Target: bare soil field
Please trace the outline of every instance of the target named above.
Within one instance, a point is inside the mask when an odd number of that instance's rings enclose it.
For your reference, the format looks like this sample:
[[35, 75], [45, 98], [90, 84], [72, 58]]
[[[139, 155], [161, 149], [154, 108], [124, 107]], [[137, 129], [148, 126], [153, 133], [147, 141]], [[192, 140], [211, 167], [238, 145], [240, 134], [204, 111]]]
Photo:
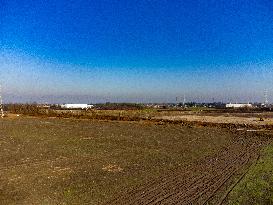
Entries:
[[[260, 128], [269, 129], [273, 130], [273, 112], [271, 111], [248, 109], [243, 110], [237, 109], [217, 109], [203, 108], [175, 109], [152, 109], [152, 108], [133, 110], [96, 110], [98, 109], [82, 110], [46, 109], [33, 106], [32, 107], [23, 109], [16, 109], [8, 113], [9, 116], [13, 116], [18, 114], [29, 115], [39, 117], [47, 117], [70, 118], [82, 119], [97, 120], [122, 121], [150, 121], [157, 122], [161, 121], [170, 122], [181, 122], [193, 124], [197, 122], [214, 126], [216, 124], [228, 125], [229, 124], [238, 126], [236, 127]], [[221, 127], [227, 127], [226, 125]]]
[[242, 112], [234, 110], [231, 110], [231, 112], [227, 112], [226, 110], [210, 110], [188, 111], [182, 110], [178, 111], [152, 110], [146, 109], [148, 110], [94, 110], [90, 111], [68, 110], [56, 110], [55, 113], [69, 113], [73, 116], [98, 119], [112, 120], [125, 121], [154, 120], [164, 120], [192, 122], [217, 123], [224, 124], [222, 123], [229, 124], [245, 125], [258, 126], [273, 126], [273, 112]]
[[0, 120], [0, 204], [190, 204], [203, 204], [209, 202], [220, 202], [228, 189], [227, 184], [231, 183], [234, 176], [251, 164], [258, 154], [259, 149], [270, 141], [271, 132], [263, 133], [248, 133], [244, 131], [234, 131], [210, 127], [192, 127], [170, 124], [157, 124], [150, 122], [139, 122], [101, 121], [46, 118], [12, 117]]
[[[201, 115], [195, 114], [197, 115], [191, 114], [192, 115], [186, 114], [182, 114], [178, 115], [166, 116], [161, 116], [152, 118], [152, 119], [156, 119], [169, 120], [175, 121], [179, 120], [193, 122], [200, 122], [219, 123], [236, 124], [241, 125], [245, 125], [243, 124], [250, 125], [258, 125], [256, 126], [263, 125], [269, 125], [273, 126], [273, 117], [269, 117], [265, 118], [260, 115], [252, 115], [248, 116], [240, 115], [236, 116], [222, 115], [221, 114], [212, 116], [210, 115]], [[262, 121], [259, 119], [262, 118]]]

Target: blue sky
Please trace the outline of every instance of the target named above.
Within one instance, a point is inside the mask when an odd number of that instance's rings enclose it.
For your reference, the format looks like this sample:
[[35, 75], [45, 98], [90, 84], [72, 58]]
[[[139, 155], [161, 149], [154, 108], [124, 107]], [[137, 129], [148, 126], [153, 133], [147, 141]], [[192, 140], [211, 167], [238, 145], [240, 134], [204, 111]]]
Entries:
[[0, 12], [1, 16], [0, 27], [0, 72], [6, 101], [19, 102], [103, 102], [107, 100], [112, 101], [147, 102], [168, 102], [175, 101], [175, 97], [185, 95], [188, 101], [198, 101], [262, 101], [264, 88], [268, 88], [269, 98], [272, 102], [273, 88], [273, 4], [270, 0], [253, 1], [233, 0], [228, 1], [216, 0], [177, 1], [157, 0], [89, 0], [54, 0], [43, 1], [39, 0], [0, 0]]

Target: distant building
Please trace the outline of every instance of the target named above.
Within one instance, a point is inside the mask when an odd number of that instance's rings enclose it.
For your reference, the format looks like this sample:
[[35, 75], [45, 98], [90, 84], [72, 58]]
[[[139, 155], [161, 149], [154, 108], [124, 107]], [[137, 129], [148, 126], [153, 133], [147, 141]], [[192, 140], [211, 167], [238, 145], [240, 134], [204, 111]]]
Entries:
[[65, 104], [61, 105], [61, 108], [66, 109], [89, 109], [95, 107], [93, 105], [83, 104]]
[[44, 108], [50, 108], [50, 105], [46, 104], [39, 104], [41, 105], [37, 105], [37, 107]]
[[245, 103], [246, 104], [242, 103], [228, 103], [227, 105], [226, 103], [226, 108], [251, 108], [254, 106], [252, 104], [248, 103], [247, 104]]

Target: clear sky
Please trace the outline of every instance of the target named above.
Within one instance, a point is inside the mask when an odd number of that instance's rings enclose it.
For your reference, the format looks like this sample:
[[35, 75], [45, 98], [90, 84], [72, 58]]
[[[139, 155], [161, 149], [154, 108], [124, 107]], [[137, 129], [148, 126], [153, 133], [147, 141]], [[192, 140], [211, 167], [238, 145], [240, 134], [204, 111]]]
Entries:
[[15, 102], [80, 102], [84, 103], [109, 101], [148, 102], [174, 102], [176, 96], [180, 97], [185, 94], [188, 101], [254, 101], [263, 101], [263, 94], [265, 87], [269, 94], [269, 100], [273, 102], [273, 2], [269, 0], [165, 0], [35, 0], [0, 0], [0, 74], [5, 100]]

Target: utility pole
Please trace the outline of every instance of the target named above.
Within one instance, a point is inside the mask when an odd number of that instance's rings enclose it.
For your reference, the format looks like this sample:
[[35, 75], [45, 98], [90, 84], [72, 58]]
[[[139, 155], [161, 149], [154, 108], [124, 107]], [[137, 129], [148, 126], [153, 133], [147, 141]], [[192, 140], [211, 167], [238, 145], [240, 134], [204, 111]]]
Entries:
[[185, 106], [186, 100], [185, 94], [184, 93], [183, 100], [183, 106]]
[[4, 116], [3, 104], [2, 95], [2, 89], [0, 84], [0, 110], [1, 118], [5, 117]]
[[267, 106], [268, 102], [268, 92], [266, 88], [264, 91], [264, 105]]

